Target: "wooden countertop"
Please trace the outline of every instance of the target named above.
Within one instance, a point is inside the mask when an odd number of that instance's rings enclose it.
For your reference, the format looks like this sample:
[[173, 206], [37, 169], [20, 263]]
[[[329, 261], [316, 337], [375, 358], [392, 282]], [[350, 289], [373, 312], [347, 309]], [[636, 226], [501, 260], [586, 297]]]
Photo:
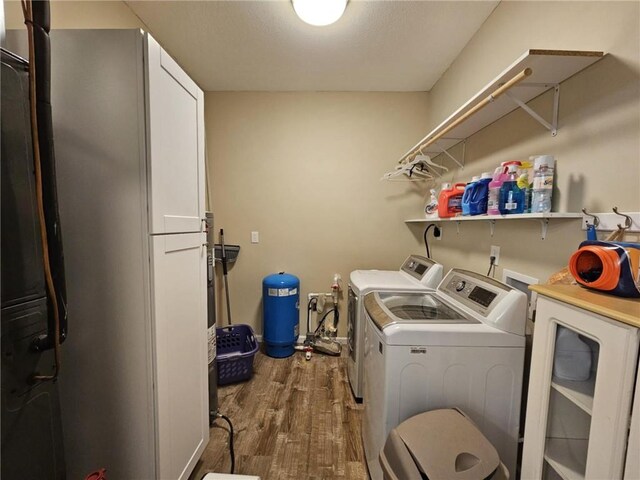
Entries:
[[607, 317], [635, 327], [640, 328], [640, 299], [632, 299], [619, 297], [587, 289], [577, 285], [532, 285], [528, 288], [537, 293], [584, 309]]

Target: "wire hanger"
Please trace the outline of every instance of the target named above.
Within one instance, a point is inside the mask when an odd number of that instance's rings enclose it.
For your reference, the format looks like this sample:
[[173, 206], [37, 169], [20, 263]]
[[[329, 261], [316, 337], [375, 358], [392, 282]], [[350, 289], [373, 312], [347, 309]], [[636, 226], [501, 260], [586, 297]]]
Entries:
[[421, 147], [416, 155], [417, 158], [418, 156], [422, 157], [422, 161], [431, 166], [437, 168], [444, 170], [446, 172], [450, 171], [449, 170], [446, 166], [438, 164], [432, 161], [430, 156], [423, 153], [421, 149], [425, 147]]
[[[397, 166], [394, 170], [383, 175], [384, 176], [380, 180], [412, 182], [428, 180], [435, 178], [421, 158], [417, 154], [411, 161]], [[409, 178], [397, 178], [403, 175]]]

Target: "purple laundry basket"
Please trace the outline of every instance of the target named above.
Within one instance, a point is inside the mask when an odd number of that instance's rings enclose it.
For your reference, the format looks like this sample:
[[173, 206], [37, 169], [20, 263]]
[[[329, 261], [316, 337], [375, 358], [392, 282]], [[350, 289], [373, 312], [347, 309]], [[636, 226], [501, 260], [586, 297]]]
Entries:
[[217, 385], [223, 385], [248, 380], [253, 376], [253, 363], [255, 355], [258, 350], [258, 344], [256, 340], [251, 326], [243, 324], [216, 328], [217, 355], [216, 359], [218, 376]]

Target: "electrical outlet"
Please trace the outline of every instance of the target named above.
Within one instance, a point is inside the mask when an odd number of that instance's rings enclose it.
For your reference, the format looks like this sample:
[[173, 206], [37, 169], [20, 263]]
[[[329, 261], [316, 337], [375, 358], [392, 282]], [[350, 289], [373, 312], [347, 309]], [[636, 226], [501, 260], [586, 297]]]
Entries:
[[499, 264], [500, 250], [500, 246], [498, 246], [492, 245], [491, 247], [490, 256], [492, 256], [495, 258], [494, 261], [494, 265], [498, 265]]
[[443, 236], [443, 228], [439, 227], [436, 226], [434, 229], [434, 236], [436, 240], [441, 241]]
[[252, 231], [251, 234], [251, 243], [257, 244], [258, 242], [259, 244], [259, 232], [257, 231]]

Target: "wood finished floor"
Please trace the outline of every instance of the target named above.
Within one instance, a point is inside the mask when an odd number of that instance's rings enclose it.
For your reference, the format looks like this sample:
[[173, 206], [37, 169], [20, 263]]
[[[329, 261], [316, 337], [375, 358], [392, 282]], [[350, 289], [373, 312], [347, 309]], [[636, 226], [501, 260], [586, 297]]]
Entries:
[[[220, 412], [231, 419], [235, 433], [235, 474], [258, 475], [263, 480], [290, 479], [303, 480], [338, 479], [359, 480], [368, 478], [364, 457], [360, 430], [362, 406], [354, 401], [347, 379], [346, 357], [333, 357], [317, 354], [308, 362], [300, 351], [285, 359], [273, 359], [258, 351], [254, 361], [254, 375], [251, 381], [219, 388]], [[208, 472], [228, 473], [230, 468], [227, 425], [219, 419], [210, 430], [210, 442], [189, 480], [199, 480]]]

